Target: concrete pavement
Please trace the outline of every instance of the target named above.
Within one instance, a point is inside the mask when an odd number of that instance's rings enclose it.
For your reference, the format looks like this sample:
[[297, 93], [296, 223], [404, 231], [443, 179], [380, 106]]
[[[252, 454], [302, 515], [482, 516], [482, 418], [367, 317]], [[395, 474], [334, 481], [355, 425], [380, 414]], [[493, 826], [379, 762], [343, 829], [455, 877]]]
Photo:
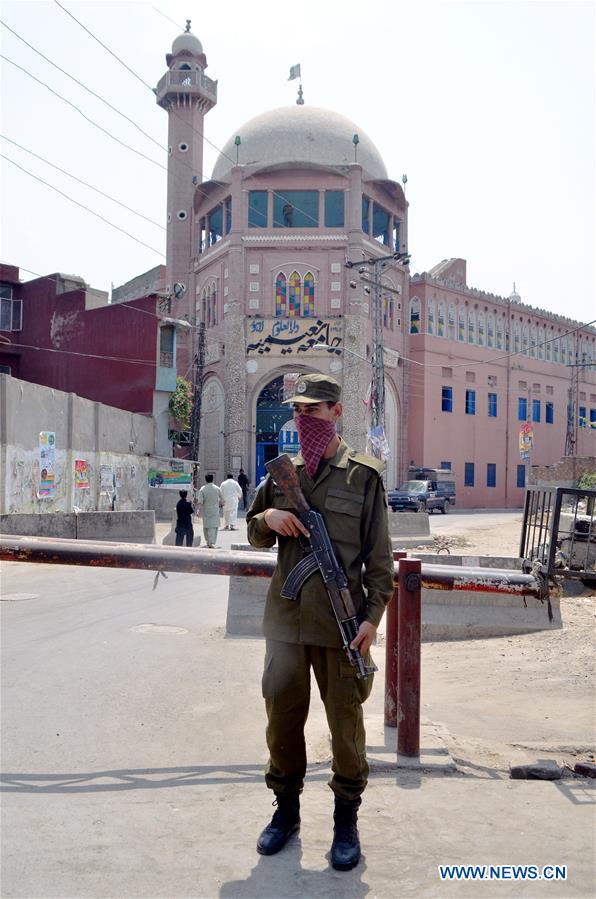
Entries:
[[[254, 850], [255, 839], [272, 812], [271, 797], [261, 781], [265, 759], [263, 705], [259, 689], [264, 645], [261, 640], [224, 637], [228, 579], [170, 573], [154, 592], [152, 573], [71, 568], [15, 563], [2, 567], [2, 723], [3, 797], [2, 897], [166, 897], [172, 899], [191, 897], [404, 897], [592, 897], [596, 891], [593, 861], [595, 789], [589, 781], [569, 779], [554, 783], [511, 781], [498, 765], [468, 762], [454, 771], [443, 748], [459, 736], [440, 731], [439, 709], [472, 735], [489, 737], [500, 727], [497, 714], [510, 721], [507, 739], [534, 734], [532, 700], [524, 710], [499, 708], [492, 723], [488, 714], [478, 727], [457, 682], [443, 683], [437, 668], [423, 669], [423, 704], [431, 719], [423, 730], [423, 745], [439, 763], [414, 772], [393, 767], [395, 731], [382, 728], [383, 648], [374, 655], [381, 670], [366, 709], [372, 774], [360, 815], [364, 860], [354, 872], [333, 872], [326, 859], [332, 835], [332, 796], [327, 786], [330, 753], [325, 718], [319, 698], [314, 695], [307, 733], [310, 764], [304, 796], [302, 833], [279, 856], [261, 859]], [[441, 882], [437, 864], [567, 864], [566, 882]], [[560, 728], [576, 746], [590, 727], [576, 728], [574, 708]], [[239, 541], [240, 532], [220, 532], [220, 547]], [[458, 662], [462, 671], [468, 662], [464, 652]], [[483, 707], [489, 711], [492, 699], [486, 695]]]

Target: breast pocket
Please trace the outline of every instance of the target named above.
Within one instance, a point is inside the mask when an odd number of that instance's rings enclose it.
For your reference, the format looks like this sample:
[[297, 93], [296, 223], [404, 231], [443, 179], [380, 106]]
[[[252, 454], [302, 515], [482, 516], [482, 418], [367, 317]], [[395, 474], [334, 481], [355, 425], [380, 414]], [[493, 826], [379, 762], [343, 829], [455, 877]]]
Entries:
[[364, 495], [348, 491], [330, 488], [325, 499], [325, 509], [329, 511], [357, 518], [361, 516], [364, 500]]

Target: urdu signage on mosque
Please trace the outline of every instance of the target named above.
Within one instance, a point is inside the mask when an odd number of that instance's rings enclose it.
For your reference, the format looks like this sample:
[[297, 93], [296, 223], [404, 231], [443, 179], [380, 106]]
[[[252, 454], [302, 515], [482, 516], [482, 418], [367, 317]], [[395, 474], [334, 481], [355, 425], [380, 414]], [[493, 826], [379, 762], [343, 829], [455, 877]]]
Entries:
[[338, 355], [343, 344], [343, 322], [337, 319], [328, 321], [322, 319], [273, 317], [271, 318], [252, 318], [247, 320], [247, 342], [246, 351], [248, 356], [261, 355], [278, 356], [299, 355], [308, 351], [316, 344], [324, 344], [337, 349]]

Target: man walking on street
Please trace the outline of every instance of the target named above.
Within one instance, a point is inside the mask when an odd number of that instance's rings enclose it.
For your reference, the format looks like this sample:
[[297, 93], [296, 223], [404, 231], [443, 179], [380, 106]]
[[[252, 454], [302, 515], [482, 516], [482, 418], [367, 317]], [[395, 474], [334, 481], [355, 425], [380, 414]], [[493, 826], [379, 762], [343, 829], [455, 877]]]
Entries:
[[223, 499], [224, 521], [224, 530], [236, 530], [238, 506], [239, 500], [242, 496], [242, 491], [238, 482], [234, 479], [232, 474], [228, 474], [226, 478], [220, 486]]
[[238, 479], [238, 483], [241, 487], [243, 500], [243, 507], [245, 511], [247, 508], [247, 499], [248, 489], [250, 482], [247, 476], [241, 467], [240, 469]]
[[[361, 853], [356, 819], [368, 776], [362, 706], [372, 689], [372, 675], [359, 679], [342, 648], [339, 630], [320, 572], [316, 571], [304, 583], [296, 602], [281, 597], [280, 591], [290, 571], [304, 556], [308, 533], [286, 497], [268, 476], [260, 487], [247, 515], [249, 542], [258, 549], [278, 545], [277, 565], [268, 590], [264, 618], [266, 653], [262, 686], [268, 721], [266, 735], [270, 755], [265, 774], [266, 785], [275, 792], [276, 813], [257, 841], [257, 851], [265, 856], [279, 852], [300, 826], [300, 794], [303, 788], [307, 760], [304, 733], [310, 698], [310, 672], [312, 668], [325, 708], [331, 734], [333, 762], [329, 784], [335, 799], [333, 842], [331, 848], [331, 864], [337, 870], [349, 870], [358, 864]], [[387, 504], [382, 480], [383, 462], [351, 450], [335, 430], [342, 412], [339, 383], [325, 374], [309, 374], [298, 377], [295, 395], [285, 402], [292, 404], [302, 452], [293, 461], [306, 502], [321, 512], [348, 581], [360, 624], [351, 648], [359, 650], [367, 665], [371, 663], [369, 649], [393, 589], [393, 558], [388, 532]]]
[[187, 547], [193, 547], [194, 531], [192, 521], [192, 515], [194, 510], [192, 505], [187, 499], [188, 492], [182, 489], [179, 493], [180, 498], [176, 506], [176, 512], [177, 518], [175, 532], [175, 546], [182, 546], [185, 539]]
[[220, 507], [222, 503], [222, 494], [220, 488], [213, 483], [213, 475], [209, 474], [205, 476], [206, 483], [200, 488], [198, 496], [198, 501], [202, 508], [203, 528], [204, 537], [208, 548], [215, 548], [220, 521]]

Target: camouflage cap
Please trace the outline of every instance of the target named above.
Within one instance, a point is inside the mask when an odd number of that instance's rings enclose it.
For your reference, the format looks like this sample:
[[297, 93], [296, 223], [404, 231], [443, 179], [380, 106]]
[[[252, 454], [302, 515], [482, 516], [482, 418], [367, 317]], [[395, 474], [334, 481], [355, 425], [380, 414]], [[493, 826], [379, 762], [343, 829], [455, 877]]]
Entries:
[[340, 384], [333, 378], [327, 375], [317, 373], [300, 375], [296, 383], [294, 395], [283, 401], [285, 404], [302, 403], [302, 404], [326, 402], [336, 403], [340, 401], [341, 391]]

